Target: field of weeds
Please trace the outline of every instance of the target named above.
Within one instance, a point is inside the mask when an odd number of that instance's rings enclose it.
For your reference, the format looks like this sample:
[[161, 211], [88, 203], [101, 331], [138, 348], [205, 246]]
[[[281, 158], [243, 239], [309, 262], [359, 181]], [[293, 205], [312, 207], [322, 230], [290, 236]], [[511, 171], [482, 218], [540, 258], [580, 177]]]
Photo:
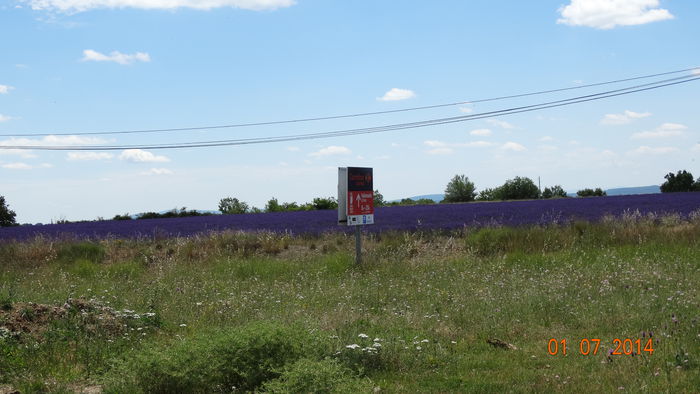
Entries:
[[275, 234], [225, 232], [207, 236], [153, 240], [58, 241], [40, 238], [0, 244], [0, 392], [203, 392], [522, 392], [573, 391], [694, 392], [700, 385], [700, 219], [629, 217], [601, 222], [515, 228], [495, 227], [449, 233], [403, 232], [374, 234], [365, 238], [363, 266], [354, 266], [354, 239], [343, 234], [301, 238]]

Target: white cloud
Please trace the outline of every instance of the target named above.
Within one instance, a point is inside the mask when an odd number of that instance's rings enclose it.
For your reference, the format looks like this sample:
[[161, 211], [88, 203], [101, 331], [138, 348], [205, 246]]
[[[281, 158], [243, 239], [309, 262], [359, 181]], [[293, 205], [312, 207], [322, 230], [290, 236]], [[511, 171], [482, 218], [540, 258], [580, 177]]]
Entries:
[[342, 146], [329, 146], [323, 148], [316, 152], [310, 153], [309, 156], [315, 157], [319, 157], [337, 155], [347, 155], [352, 153], [351, 150], [346, 147]]
[[527, 150], [526, 147], [520, 144], [515, 142], [511, 141], [507, 142], [501, 146], [501, 149], [505, 150], [509, 150], [516, 151], [518, 152]]
[[696, 152], [700, 152], [700, 143], [697, 144], [691, 148], [691, 151]]
[[67, 155], [67, 160], [72, 161], [85, 161], [102, 160], [111, 159], [115, 156], [113, 154], [105, 152], [68, 152]]
[[694, 75], [700, 75], [700, 68], [696, 68], [692, 70], [691, 69], [691, 74]]
[[416, 97], [416, 95], [413, 91], [406, 89], [392, 88], [384, 94], [385, 95], [376, 100], [383, 101], [394, 101], [410, 99]]
[[685, 125], [673, 123], [664, 123], [655, 130], [653, 131], [646, 131], [642, 132], [634, 133], [631, 138], [634, 139], [661, 138], [669, 137], [678, 136], [682, 135], [687, 128]]
[[544, 142], [553, 141], [553, 138], [550, 136], [545, 136], [541, 138], [540, 137], [539, 141]]
[[3, 169], [22, 170], [29, 170], [39, 168], [48, 168], [52, 167], [52, 165], [47, 163], [43, 163], [39, 165], [31, 165], [21, 162], [16, 162], [14, 163], [8, 163], [0, 165], [0, 167], [5, 168]]
[[100, 144], [108, 141], [97, 137], [86, 137], [74, 135], [58, 136], [54, 135], [50, 135], [42, 138], [37, 145], [85, 145]]
[[32, 9], [37, 10], [57, 11], [67, 13], [75, 13], [87, 11], [94, 9], [136, 8], [141, 9], [169, 9], [188, 8], [202, 10], [207, 10], [224, 7], [237, 8], [256, 11], [271, 10], [288, 7], [296, 4], [296, 0], [20, 0], [30, 5]]
[[114, 62], [123, 65], [128, 65], [137, 61], [146, 62], [150, 62], [150, 57], [149, 53], [137, 52], [134, 54], [124, 54], [118, 51], [113, 51], [108, 55], [89, 49], [83, 51], [83, 57], [81, 61], [111, 62]]
[[294, 152], [300, 151], [300, 148], [295, 146], [290, 146], [286, 148], [287, 151]]
[[1, 114], [0, 115], [0, 123], [8, 121], [14, 118]]
[[427, 140], [423, 143], [428, 147], [433, 149], [427, 149], [426, 153], [433, 155], [446, 155], [454, 153], [454, 149], [459, 148], [487, 147], [495, 145], [493, 143], [486, 141], [475, 141], [463, 143], [449, 143], [441, 141], [435, 140]]
[[490, 136], [492, 133], [493, 132], [489, 129], [475, 129], [470, 132], [471, 135], [480, 136]]
[[486, 141], [475, 141], [463, 143], [449, 143], [441, 141], [435, 140], [424, 140], [424, 145], [434, 148], [444, 148], [448, 147], [453, 148], [483, 147], [493, 146], [494, 144], [490, 142]]
[[17, 149], [0, 149], [0, 155], [16, 155], [22, 158], [28, 159], [29, 158], [34, 158], [38, 157], [29, 150]]
[[165, 156], [157, 156], [150, 152], [139, 149], [126, 149], [120, 154], [119, 159], [134, 162], [168, 162], [171, 160]]
[[173, 173], [174, 172], [166, 168], [151, 168], [150, 170], [142, 172], [139, 174], [148, 176], [153, 175], [172, 175]]
[[562, 18], [558, 19], [556, 23], [574, 26], [583, 26], [601, 29], [611, 29], [617, 26], [625, 26], [638, 25], [675, 18], [667, 9], [658, 8], [660, 0], [571, 0], [570, 4], [559, 9]]
[[6, 85], [4, 85], [0, 84], [0, 94], [8, 94], [10, 90], [13, 90], [14, 88], [14, 87]]
[[632, 154], [638, 154], [642, 155], [646, 154], [657, 155], [673, 153], [678, 151], [678, 149], [674, 147], [659, 147], [640, 146], [640, 147], [627, 153]]
[[467, 114], [469, 114], [473, 112], [473, 108], [467, 106], [465, 107], [459, 107], [460, 112]]
[[621, 114], [606, 114], [600, 122], [602, 124], [616, 125], [627, 124], [631, 122], [635, 119], [645, 118], [651, 116], [652, 114], [647, 112], [643, 113], [639, 113], [627, 110], [626, 110]]
[[542, 145], [538, 147], [541, 151], [544, 151], [549, 152], [558, 150], [558, 147], [553, 145]]
[[[85, 137], [73, 135], [61, 136], [50, 135], [39, 139], [19, 138], [14, 137], [4, 140], [0, 140], [0, 148], [4, 147], [15, 146], [31, 147], [34, 146], [62, 146], [91, 145], [100, 144], [109, 141], [95, 137]], [[8, 149], [0, 149], [0, 152], [10, 154], [18, 154], [24, 157], [35, 157], [30, 152], [30, 150]]]
[[426, 153], [433, 155], [449, 155], [455, 152], [452, 148], [445, 147], [441, 147], [443, 148], [437, 148], [431, 149], [426, 151]]
[[470, 142], [462, 144], [458, 144], [458, 146], [463, 147], [489, 147], [494, 145], [493, 143], [486, 141], [472, 141], [474, 142]]
[[487, 119], [486, 122], [495, 126], [502, 127], [500, 128], [507, 129], [515, 129], [515, 126], [508, 122], [497, 119]]
[[25, 170], [33, 168], [29, 165], [25, 163], [18, 162], [16, 163], [9, 163], [0, 165], [0, 167], [4, 168], [5, 169], [14, 169]]

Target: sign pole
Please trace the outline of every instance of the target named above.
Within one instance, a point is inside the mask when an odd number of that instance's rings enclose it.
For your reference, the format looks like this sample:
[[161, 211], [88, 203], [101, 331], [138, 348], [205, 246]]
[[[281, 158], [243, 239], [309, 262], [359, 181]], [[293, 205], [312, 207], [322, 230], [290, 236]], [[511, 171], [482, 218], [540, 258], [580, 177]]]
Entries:
[[356, 258], [356, 265], [359, 266], [361, 265], [362, 254], [361, 247], [361, 226], [355, 226], [355, 236]]

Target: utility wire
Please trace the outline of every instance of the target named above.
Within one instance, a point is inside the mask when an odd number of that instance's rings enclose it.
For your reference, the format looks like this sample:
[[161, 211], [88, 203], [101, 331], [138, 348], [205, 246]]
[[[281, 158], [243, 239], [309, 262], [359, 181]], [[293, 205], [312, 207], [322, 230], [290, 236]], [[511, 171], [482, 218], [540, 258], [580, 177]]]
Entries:
[[165, 144], [112, 145], [74, 146], [3, 146], [2, 149], [19, 149], [52, 150], [60, 151], [67, 150], [77, 151], [90, 150], [154, 149], [172, 149], [243, 145], [315, 139], [378, 133], [382, 132], [426, 127], [508, 115], [570, 105], [651, 90], [685, 83], [698, 80], [700, 76], [684, 76], [646, 84], [560, 100], [481, 113], [453, 117], [432, 119], [415, 122], [385, 125], [374, 127], [350, 129], [332, 131], [270, 137], [190, 142]]
[[210, 130], [219, 129], [249, 127], [307, 122], [351, 118], [422, 110], [478, 103], [488, 102], [546, 94], [606, 85], [656, 77], [693, 71], [699, 69], [696, 67], [665, 72], [609, 81], [576, 86], [539, 91], [481, 99], [440, 104], [399, 109], [330, 116], [322, 117], [314, 117], [273, 121], [229, 124], [221, 125], [191, 127], [111, 131], [102, 131], [71, 133], [64, 132], [60, 133], [30, 133], [0, 134], [0, 137], [30, 137], [54, 135], [59, 136], [74, 135], [78, 136], [91, 135], [108, 135], [153, 133]]

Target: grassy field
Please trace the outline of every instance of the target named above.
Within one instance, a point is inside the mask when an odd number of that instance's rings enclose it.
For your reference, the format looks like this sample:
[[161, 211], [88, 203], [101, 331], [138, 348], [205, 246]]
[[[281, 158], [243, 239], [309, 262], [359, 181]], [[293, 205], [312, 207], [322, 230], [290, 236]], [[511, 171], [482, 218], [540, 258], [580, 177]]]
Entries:
[[466, 229], [457, 233], [391, 233], [365, 239], [364, 265], [354, 266], [354, 238], [338, 235], [308, 238], [266, 234], [223, 233], [204, 237], [139, 241], [107, 240], [96, 243], [67, 240], [0, 244], [0, 328], [0, 391], [43, 392], [219, 392], [246, 391], [293, 392], [533, 392], [568, 391], [695, 392], [700, 386], [700, 219], [630, 217], [552, 227]]

